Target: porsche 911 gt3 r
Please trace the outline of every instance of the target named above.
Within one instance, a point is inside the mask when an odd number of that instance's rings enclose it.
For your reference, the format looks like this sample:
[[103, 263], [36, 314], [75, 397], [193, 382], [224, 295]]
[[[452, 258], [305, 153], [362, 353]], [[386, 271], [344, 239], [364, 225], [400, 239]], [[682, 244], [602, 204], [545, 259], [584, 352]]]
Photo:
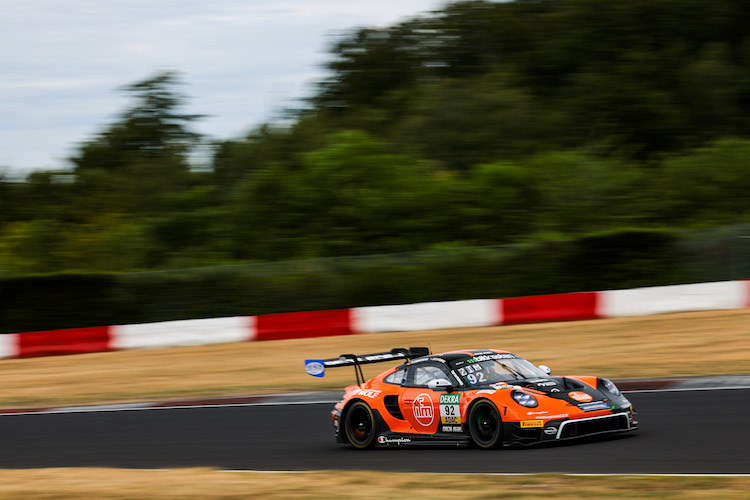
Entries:
[[[323, 376], [326, 368], [354, 366], [358, 384], [346, 387], [344, 397], [333, 409], [332, 418], [336, 440], [361, 449], [379, 446], [430, 444], [473, 445], [482, 448], [492, 448], [504, 445], [543, 443], [599, 434], [631, 431], [637, 429], [637, 417], [632, 405], [610, 380], [593, 376], [550, 376], [551, 370], [543, 365], [537, 366], [510, 352], [492, 349], [460, 350], [432, 355], [427, 348], [398, 348], [388, 352], [358, 355], [344, 354], [337, 358], [321, 360], [305, 360], [306, 371], [313, 376]], [[394, 367], [367, 381], [363, 378], [361, 364], [405, 360], [401, 365]]]

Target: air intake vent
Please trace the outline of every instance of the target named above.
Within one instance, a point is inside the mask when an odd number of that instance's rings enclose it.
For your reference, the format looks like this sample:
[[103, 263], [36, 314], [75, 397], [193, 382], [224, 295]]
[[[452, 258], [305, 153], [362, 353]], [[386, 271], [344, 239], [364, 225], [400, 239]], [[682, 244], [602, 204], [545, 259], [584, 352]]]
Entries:
[[404, 420], [403, 416], [398, 405], [398, 395], [388, 395], [384, 397], [384, 404], [386, 408], [390, 415], [397, 419]]
[[586, 387], [584, 384], [577, 380], [565, 377], [563, 379], [566, 389], [571, 390], [578, 390], [583, 389]]
[[591, 435], [607, 432], [623, 431], [629, 429], [629, 423], [627, 414], [621, 413], [616, 415], [604, 417], [597, 417], [589, 419], [572, 420], [564, 422], [560, 431], [559, 438], [561, 439]]

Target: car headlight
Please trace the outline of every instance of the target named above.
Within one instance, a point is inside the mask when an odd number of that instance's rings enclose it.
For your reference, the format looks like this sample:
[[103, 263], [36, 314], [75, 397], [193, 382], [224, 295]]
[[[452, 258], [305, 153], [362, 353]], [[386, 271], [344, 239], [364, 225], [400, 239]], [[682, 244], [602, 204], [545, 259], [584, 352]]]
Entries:
[[530, 394], [524, 392], [518, 391], [512, 391], [511, 396], [519, 405], [530, 408], [538, 407], [538, 401]]
[[614, 383], [607, 379], [601, 379], [603, 385], [606, 390], [612, 394], [616, 396], [620, 396], [622, 394], [621, 393]]

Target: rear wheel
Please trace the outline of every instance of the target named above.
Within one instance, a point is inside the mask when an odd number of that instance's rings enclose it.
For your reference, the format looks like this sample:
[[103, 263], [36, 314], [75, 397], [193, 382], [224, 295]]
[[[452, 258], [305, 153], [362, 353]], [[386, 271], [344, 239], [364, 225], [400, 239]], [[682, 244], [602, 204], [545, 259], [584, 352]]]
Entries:
[[494, 404], [486, 400], [482, 400], [473, 405], [469, 412], [468, 421], [470, 435], [475, 445], [482, 448], [493, 448], [499, 446], [502, 441], [502, 422], [499, 412]]
[[364, 449], [374, 446], [378, 430], [377, 425], [372, 409], [365, 403], [361, 401], [357, 401], [347, 410], [344, 422], [344, 428], [347, 439], [355, 448]]

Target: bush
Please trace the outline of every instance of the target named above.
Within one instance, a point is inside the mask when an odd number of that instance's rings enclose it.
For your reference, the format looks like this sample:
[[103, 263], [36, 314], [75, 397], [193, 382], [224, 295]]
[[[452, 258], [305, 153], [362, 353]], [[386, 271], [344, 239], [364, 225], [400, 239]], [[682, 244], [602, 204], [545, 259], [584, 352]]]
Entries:
[[351, 307], [484, 298], [493, 298], [639, 287], [716, 280], [704, 272], [698, 280], [683, 258], [686, 246], [678, 233], [656, 230], [625, 229], [589, 235], [576, 240], [535, 243], [494, 247], [448, 249], [398, 254], [200, 268], [187, 270], [95, 275], [63, 274], [0, 280], [0, 332], [14, 332], [229, 316], [246, 316], [273, 313], [347, 308]]
[[675, 232], [660, 230], [636, 229], [624, 229], [585, 236], [575, 242], [576, 249], [567, 260], [567, 273], [576, 275], [580, 290], [588, 291], [672, 284], [691, 280], [683, 270], [678, 248], [679, 236]]
[[85, 326], [105, 326], [122, 317], [118, 301], [114, 300], [113, 293], [117, 280], [116, 275], [106, 274], [56, 274], [52, 275], [11, 278], [0, 280], [0, 332], [4, 333], [20, 331], [28, 331], [71, 328]]

